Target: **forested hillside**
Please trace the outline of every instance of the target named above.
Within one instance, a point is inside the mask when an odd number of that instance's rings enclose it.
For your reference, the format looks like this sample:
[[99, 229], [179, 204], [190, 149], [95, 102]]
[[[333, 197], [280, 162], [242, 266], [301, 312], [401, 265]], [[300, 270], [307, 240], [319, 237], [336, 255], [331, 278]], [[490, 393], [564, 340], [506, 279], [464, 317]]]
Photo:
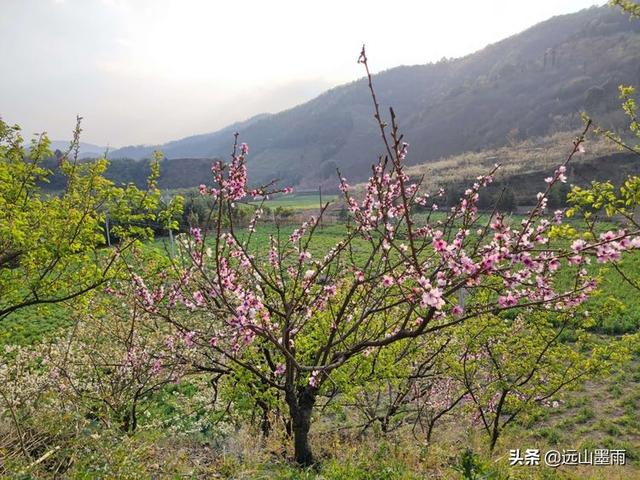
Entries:
[[[443, 60], [434, 64], [399, 67], [376, 74], [374, 80], [385, 107], [391, 105], [397, 112], [411, 148], [408, 161], [415, 164], [465, 152], [497, 147], [513, 142], [579, 128], [581, 109], [597, 115], [601, 124], [624, 127], [623, 117], [618, 108], [617, 85], [624, 83], [636, 83], [640, 75], [640, 23], [631, 21], [618, 11], [607, 7], [593, 7], [574, 14], [558, 16], [464, 58]], [[111, 158], [148, 158], [154, 149], [159, 149], [170, 159], [228, 157], [235, 130], [253, 147], [248, 169], [256, 182], [278, 178], [287, 184], [309, 186], [324, 182], [334, 187], [336, 166], [352, 179], [363, 179], [367, 175], [369, 163], [380, 153], [379, 144], [371, 141], [376, 135], [365, 80], [361, 80], [335, 88], [304, 104], [278, 114], [258, 116], [214, 133], [195, 136], [157, 146], [123, 148], [110, 153]], [[167, 187], [181, 187], [199, 184], [209, 161], [195, 168], [191, 160], [182, 173], [177, 163]], [[126, 170], [138, 168], [119, 163], [111, 168], [111, 177], [126, 180]]]
[[[307, 103], [278, 114], [258, 116], [216, 132], [152, 147], [132, 147], [104, 154], [101, 146], [84, 143], [82, 116], [78, 116], [71, 143], [51, 142], [46, 133], [25, 136], [46, 109], [56, 130], [66, 115], [55, 104], [81, 109], [79, 98], [55, 87], [54, 74], [29, 86], [31, 62], [13, 62], [0, 82], [3, 110], [16, 99], [28, 113], [27, 126], [0, 121], [0, 479], [48, 480], [205, 478], [235, 480], [640, 479], [640, 0], [610, 0], [635, 21], [604, 7], [554, 18], [464, 58], [373, 73], [376, 55], [363, 45], [356, 61], [365, 78], [334, 89]], [[0, 41], [25, 58], [48, 56], [56, 64], [99, 62], [93, 72], [67, 74], [63, 86], [82, 85], [91, 95], [91, 119], [115, 117], [102, 125], [105, 137], [117, 127], [144, 137], [146, 128], [175, 132], [154, 122], [196, 118], [208, 99], [192, 87], [205, 57], [216, 70], [228, 64], [210, 44], [232, 56], [231, 81], [249, 80], [247, 91], [277, 84], [270, 69], [236, 64], [254, 62], [256, 42], [282, 63], [297, 57], [284, 47], [301, 47], [315, 63], [330, 41], [349, 50], [358, 20], [389, 41], [423, 55], [436, 43], [450, 48], [460, 35], [473, 36], [541, 14], [537, 3], [477, 3], [395, 2], [392, 10], [299, 2], [133, 2], [20, 0], [2, 9]], [[61, 33], [97, 17], [120, 27], [95, 40], [100, 24], [63, 43]], [[457, 37], [437, 34], [431, 43], [412, 41], [406, 32], [431, 33], [422, 19], [431, 18]], [[155, 104], [155, 92], [179, 97], [178, 104], [165, 103], [165, 115], [139, 106]], [[163, 67], [147, 78], [140, 58], [157, 55]], [[226, 43], [188, 34], [211, 27]], [[87, 42], [91, 61], [81, 62], [75, 46]], [[263, 32], [286, 34], [281, 47]], [[568, 3], [557, 1], [545, 5], [560, 14]], [[209, 19], [227, 19], [230, 35]], [[142, 79], [143, 93], [134, 90], [133, 78]], [[42, 38], [26, 49], [23, 41], [31, 37]], [[125, 115], [144, 112], [144, 122]], [[231, 99], [235, 88], [219, 88]], [[334, 27], [342, 19], [349, 30]]]

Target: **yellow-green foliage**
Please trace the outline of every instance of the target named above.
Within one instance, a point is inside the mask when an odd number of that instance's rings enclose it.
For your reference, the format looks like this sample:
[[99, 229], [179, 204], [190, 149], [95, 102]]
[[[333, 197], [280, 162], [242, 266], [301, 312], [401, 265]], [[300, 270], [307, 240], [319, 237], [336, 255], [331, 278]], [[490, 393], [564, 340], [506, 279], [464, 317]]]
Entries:
[[[18, 126], [9, 126], [0, 120], [0, 319], [28, 306], [51, 304], [73, 299], [103, 284], [117, 273], [120, 266], [118, 259], [138, 239], [148, 239], [153, 233], [149, 226], [153, 222], [161, 222], [167, 227], [175, 227], [174, 216], [181, 206], [179, 197], [165, 210], [160, 209], [160, 193], [155, 184], [158, 174], [157, 165], [152, 169], [148, 190], [140, 190], [133, 186], [117, 187], [103, 176], [108, 163], [104, 158], [88, 163], [78, 162], [68, 154], [60, 158], [58, 168], [66, 179], [65, 189], [57, 194], [44, 195], [40, 188], [52, 173], [41, 166], [43, 160], [51, 156], [49, 139], [43, 135], [32, 140], [30, 148], [26, 149]], [[105, 222], [107, 214], [111, 223], [111, 234], [114, 242], [119, 241], [118, 250], [106, 249]], [[73, 145], [78, 145], [80, 130], [78, 125]]]
[[624, 12], [629, 14], [633, 17], [640, 17], [640, 4], [637, 3], [630, 0], [610, 0], [611, 5], [620, 7]]
[[[432, 189], [436, 187], [453, 183], [460, 184], [466, 184], [472, 182], [478, 175], [485, 175], [493, 168], [496, 163], [503, 165], [496, 176], [497, 180], [510, 177], [515, 175], [552, 170], [564, 161], [571, 150], [574, 137], [571, 133], [562, 132], [548, 137], [531, 139], [496, 149], [484, 150], [480, 152], [470, 152], [407, 168], [407, 173], [413, 177], [420, 177], [424, 175], [424, 185]], [[600, 137], [593, 137], [588, 140], [585, 147], [587, 151], [573, 162], [580, 163], [591, 159], [610, 154], [617, 151], [616, 147]]]

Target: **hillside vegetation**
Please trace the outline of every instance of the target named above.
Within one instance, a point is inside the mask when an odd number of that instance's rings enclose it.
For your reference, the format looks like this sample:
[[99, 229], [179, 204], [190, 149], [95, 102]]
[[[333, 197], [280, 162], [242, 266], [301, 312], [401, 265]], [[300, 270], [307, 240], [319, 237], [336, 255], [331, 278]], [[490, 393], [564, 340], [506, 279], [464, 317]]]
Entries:
[[[560, 132], [550, 136], [534, 138], [493, 149], [488, 149], [478, 152], [468, 152], [409, 167], [406, 172], [413, 178], [422, 180], [424, 186], [432, 192], [443, 186], [448, 191], [452, 201], [456, 201], [465, 187], [477, 177], [491, 170], [496, 163], [501, 165], [494, 183], [488, 190], [495, 195], [506, 188], [514, 194], [516, 205], [535, 205], [535, 195], [544, 188], [543, 178], [553, 170], [555, 165], [561, 164], [573, 147], [574, 135], [568, 132]], [[628, 175], [637, 174], [640, 170], [640, 164], [636, 155], [621, 151], [611, 142], [600, 136], [593, 135], [586, 144], [584, 152], [574, 159], [568, 170], [568, 183], [563, 185], [562, 202], [571, 184], [587, 186], [592, 180], [610, 179], [614, 184], [621, 184]]]
[[[428, 479], [640, 479], [640, 174], [640, 119], [635, 87], [608, 85], [637, 74], [638, 33], [606, 9], [594, 8], [555, 19], [463, 59], [391, 70], [373, 79], [364, 45], [359, 56], [369, 91], [368, 107], [359, 82], [335, 90], [287, 113], [253, 118], [241, 140], [236, 134], [227, 159], [214, 160], [191, 149], [189, 158], [107, 159], [80, 162], [80, 116], [68, 152], [53, 151], [45, 133], [26, 144], [19, 127], [0, 122], [0, 479], [144, 479], [169, 478], [397, 480]], [[382, 112], [377, 98], [392, 99], [405, 112]], [[318, 184], [335, 180], [336, 168], [343, 171], [336, 192]], [[253, 186], [270, 178], [278, 175], [285, 185]], [[378, 133], [367, 122], [373, 112]], [[238, 124], [217, 135], [228, 137]], [[216, 146], [210, 136], [197, 141]]]
[[[607, 7], [593, 7], [576, 13], [552, 18], [516, 35], [462, 58], [443, 60], [434, 64], [397, 67], [374, 76], [384, 108], [393, 106], [402, 122], [401, 126], [412, 149], [407, 161], [416, 164], [469, 151], [477, 151], [580, 127], [579, 111], [586, 110], [606, 126], [623, 126], [623, 116], [617, 108], [617, 85], [635, 83], [640, 73], [640, 23], [631, 21], [618, 11]], [[317, 188], [319, 182], [335, 188], [336, 166], [353, 181], [366, 178], [370, 161], [380, 153], [379, 144], [370, 140], [377, 137], [365, 80], [360, 80], [335, 88], [304, 104], [274, 115], [261, 115], [213, 133], [190, 137], [162, 145], [123, 148], [110, 153], [111, 158], [146, 159], [158, 148], [170, 159], [228, 157], [233, 131], [239, 131], [244, 141], [255, 146], [248, 167], [254, 181], [263, 182], [277, 177], [287, 184]], [[201, 172], [190, 159], [187, 168], [164, 186], [179, 187], [198, 185]]]

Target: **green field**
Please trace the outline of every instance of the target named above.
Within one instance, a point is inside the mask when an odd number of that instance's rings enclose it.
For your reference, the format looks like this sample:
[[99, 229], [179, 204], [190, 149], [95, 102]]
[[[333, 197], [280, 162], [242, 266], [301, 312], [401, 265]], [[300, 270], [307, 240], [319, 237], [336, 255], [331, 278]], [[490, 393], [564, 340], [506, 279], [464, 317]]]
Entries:
[[[587, 311], [594, 321], [592, 330], [599, 333], [616, 335], [640, 331], [640, 297], [637, 290], [626, 282], [620, 280], [619, 274], [612, 265], [602, 266], [594, 262], [588, 269], [598, 278], [600, 287], [581, 310]], [[68, 326], [70, 322], [63, 306], [49, 306], [24, 309], [0, 322], [0, 344], [27, 344], [35, 342], [44, 335], [55, 334], [58, 328]], [[258, 224], [256, 231], [252, 234], [250, 248], [253, 253], [265, 253], [270, 237], [286, 238], [300, 225], [296, 222], [282, 222], [277, 225], [267, 221]], [[330, 223], [317, 228], [309, 250], [315, 258], [332, 247], [343, 238], [347, 231], [345, 225], [340, 223]], [[313, 199], [306, 195], [298, 197], [281, 197], [269, 201], [273, 206], [294, 205], [296, 209], [312, 208]], [[640, 256], [627, 256], [617, 264], [621, 269], [632, 272], [640, 271]], [[363, 241], [357, 241], [354, 246], [353, 252], [356, 259], [365, 259], [369, 246]], [[155, 240], [153, 247], [165, 252], [169, 252], [169, 240], [167, 236]], [[238, 233], [241, 239], [249, 233], [245, 229], [239, 228]], [[438, 213], [432, 219], [444, 218], [444, 214]], [[521, 217], [514, 217], [516, 222]]]
[[[183, 380], [177, 384], [168, 385], [158, 392], [149, 403], [146, 416], [140, 420], [141, 428], [123, 439], [112, 433], [104, 433], [96, 426], [95, 433], [87, 432], [88, 450], [99, 456], [77, 459], [76, 470], [84, 475], [99, 475], [95, 468], [103, 468], [115, 477], [130, 478], [133, 472], [141, 478], [161, 478], [169, 472], [174, 477], [194, 478], [198, 475], [213, 475], [217, 478], [306, 479], [379, 479], [460, 478], [452, 466], [460, 455], [459, 444], [464, 441], [483, 455], [485, 467], [498, 475], [490, 478], [534, 478], [565, 479], [600, 478], [606, 473], [608, 480], [639, 478], [640, 442], [640, 349], [635, 348], [633, 360], [624, 371], [617, 371], [608, 377], [590, 379], [577, 389], [563, 393], [559, 405], [517, 422], [500, 438], [493, 460], [488, 460], [479, 432], [470, 433], [452, 417], [439, 428], [436, 442], [429, 445], [415, 440], [410, 431], [402, 430], [385, 435], [373, 430], [361, 437], [356, 430], [341, 431], [329, 422], [314, 424], [312, 440], [320, 462], [316, 469], [302, 470], [292, 466], [283, 447], [289, 441], [276, 435], [264, 443], [255, 443], [256, 433], [243, 424], [231, 436], [208, 419], [206, 411], [193, 411], [184, 406], [196, 400], [202, 388], [198, 378]], [[640, 331], [640, 298], [635, 288], [621, 280], [612, 266], [603, 267], [595, 263], [590, 267], [600, 280], [600, 289], [579, 312], [583, 315], [588, 314], [593, 321], [591, 328], [604, 343], [616, 336]], [[593, 467], [563, 468], [559, 470], [541, 467], [533, 469], [508, 467], [506, 460], [510, 448], [569, 449], [586, 449], [605, 448], [626, 450], [628, 466], [598, 470]], [[33, 344], [63, 332], [72, 322], [64, 306], [26, 309], [0, 322], [0, 345]], [[255, 253], [263, 253], [271, 236], [286, 238], [298, 226], [298, 222], [259, 223], [251, 242]], [[331, 223], [318, 228], [309, 249], [314, 257], [334, 246], [348, 231], [343, 223]], [[313, 209], [316, 198], [305, 196], [271, 199], [270, 207], [285, 206], [299, 210]], [[627, 271], [640, 272], [640, 257], [628, 256], [619, 265]], [[356, 242], [354, 248], [355, 258], [365, 258], [368, 248], [366, 242]], [[168, 238], [158, 238], [146, 247], [168, 251]], [[102, 442], [112, 442], [120, 446], [107, 450], [94, 435], [101, 435]], [[185, 458], [191, 459], [197, 466], [185, 467]], [[162, 428], [151, 422], [151, 418], [162, 419]], [[246, 229], [237, 229], [242, 238], [249, 234]], [[105, 458], [95, 453], [105, 450]], [[571, 334], [564, 339], [571, 343]], [[436, 220], [445, 214], [435, 214]]]
[[[320, 195], [318, 191], [305, 191], [297, 192], [295, 191], [289, 194], [277, 194], [270, 196], [270, 198], [264, 202], [264, 206], [274, 209], [280, 207], [290, 209], [296, 211], [302, 210], [319, 209], [321, 204], [323, 205], [329, 202], [334, 202], [339, 196], [333, 193]], [[190, 198], [198, 198], [200, 195], [197, 189], [169, 189], [164, 191], [163, 197], [170, 198], [177, 195], [183, 196], [188, 204]], [[262, 203], [261, 199], [247, 202], [252, 205], [258, 205]]]
[[[322, 203], [323, 207], [328, 202], [333, 202], [339, 197], [334, 194], [327, 195], [323, 194], [321, 199], [319, 194], [316, 192], [312, 194], [294, 193], [286, 195], [277, 195], [264, 202], [264, 206], [274, 209], [279, 207], [296, 210], [308, 210], [315, 209], [319, 210]], [[251, 202], [253, 205], [262, 203], [257, 201], [255, 202]]]

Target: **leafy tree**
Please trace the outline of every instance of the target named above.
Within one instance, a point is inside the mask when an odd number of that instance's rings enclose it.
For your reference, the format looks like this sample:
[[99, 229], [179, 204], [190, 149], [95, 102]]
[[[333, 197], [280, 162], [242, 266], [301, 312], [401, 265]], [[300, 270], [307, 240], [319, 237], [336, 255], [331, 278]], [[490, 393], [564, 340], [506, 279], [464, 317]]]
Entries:
[[[42, 166], [43, 160], [51, 156], [47, 135], [40, 135], [26, 148], [18, 126], [10, 126], [0, 120], [0, 320], [28, 306], [53, 304], [74, 299], [106, 283], [125, 267], [118, 259], [139, 239], [149, 238], [153, 232], [146, 226], [148, 221], [160, 221], [170, 226], [173, 213], [180, 206], [177, 200], [167, 211], [159, 211], [159, 192], [155, 187], [157, 167], [152, 170], [148, 190], [142, 191], [131, 185], [119, 188], [103, 177], [108, 162], [104, 158], [88, 163], [79, 163], [77, 159], [80, 131], [79, 121], [69, 151], [60, 156], [57, 168], [66, 180], [63, 190], [55, 194], [44, 194], [39, 186], [53, 173]], [[105, 249], [106, 237], [109, 233], [122, 240], [114, 249]], [[108, 215], [112, 225], [111, 232], [105, 231], [105, 222]]]
[[[476, 413], [475, 418], [489, 436], [489, 449], [493, 450], [502, 431], [520, 416], [533, 414], [538, 409], [550, 406], [559, 393], [622, 363], [625, 358], [625, 344], [613, 341], [600, 345], [584, 332], [584, 316], [527, 312], [510, 319], [489, 315], [472, 320], [456, 332], [463, 344], [460, 361], [449, 368], [467, 388], [469, 401]], [[575, 345], [561, 342], [562, 334], [570, 330], [579, 337]]]
[[[585, 301], [597, 285], [583, 265], [591, 255], [606, 261], [640, 245], [638, 238], [628, 240], [629, 232], [607, 232], [599, 241], [573, 243], [569, 249], [557, 234], [561, 227], [544, 218], [550, 190], [555, 184], [566, 182], [566, 165], [581, 147], [585, 134], [577, 138], [565, 162], [556, 169], [537, 198], [537, 203], [521, 224], [512, 224], [499, 213], [486, 218], [478, 215], [477, 203], [481, 192], [493, 179], [494, 169], [466, 189], [460, 202], [446, 214], [415, 215], [418, 205], [436, 212], [438, 198], [421, 191], [419, 183], [412, 183], [403, 171], [408, 145], [404, 142], [392, 109], [388, 125], [382, 118], [363, 49], [360, 59], [365, 67], [385, 153], [373, 168], [363, 198], [356, 199], [344, 177], [339, 187], [354, 218], [341, 240], [314, 260], [311, 252], [319, 219], [312, 217], [289, 235], [273, 235], [268, 249], [255, 244], [252, 228], [262, 212], [259, 208], [243, 234], [235, 227], [232, 209], [241, 199], [274, 194], [272, 187], [247, 188], [247, 145], [236, 143], [230, 163], [217, 162], [212, 166], [214, 187], [200, 190], [215, 200], [213, 238], [196, 227], [182, 242], [172, 275], [149, 279], [147, 286], [133, 281], [138, 305], [190, 340], [201, 359], [197, 363], [214, 372], [242, 371], [283, 396], [292, 425], [296, 461], [304, 466], [314, 462], [309, 437], [314, 406], [320, 396], [332, 387], [332, 376], [363, 357], [401, 342], [419, 338], [426, 341], [471, 319], [516, 308], [547, 308], [570, 311]], [[469, 299], [464, 306], [457, 303], [463, 289]]]
[[[637, 214], [640, 203], [640, 177], [632, 174], [618, 187], [609, 181], [601, 182], [595, 181], [587, 188], [574, 186], [566, 197], [571, 207], [567, 211], [568, 216], [581, 216], [587, 224], [588, 236], [593, 237], [597, 236], [597, 224], [600, 214], [610, 217], [617, 217], [622, 219], [627, 226], [636, 230], [640, 230], [640, 223]], [[638, 118], [634, 86], [619, 86], [620, 98], [622, 102], [622, 108], [629, 120], [629, 130], [635, 139], [640, 140], [640, 125]], [[640, 156], [640, 144], [634, 144], [625, 140], [615, 132], [602, 128], [596, 125], [595, 132], [606, 137], [621, 148]], [[636, 278], [635, 272], [626, 271], [617, 261], [611, 265], [627, 283], [640, 291], [640, 280]], [[582, 115], [586, 122], [593, 122], [592, 118]]]
[[611, 5], [620, 7], [623, 11], [629, 14], [633, 17], [640, 17], [640, 5], [636, 2], [629, 0], [610, 0]]

